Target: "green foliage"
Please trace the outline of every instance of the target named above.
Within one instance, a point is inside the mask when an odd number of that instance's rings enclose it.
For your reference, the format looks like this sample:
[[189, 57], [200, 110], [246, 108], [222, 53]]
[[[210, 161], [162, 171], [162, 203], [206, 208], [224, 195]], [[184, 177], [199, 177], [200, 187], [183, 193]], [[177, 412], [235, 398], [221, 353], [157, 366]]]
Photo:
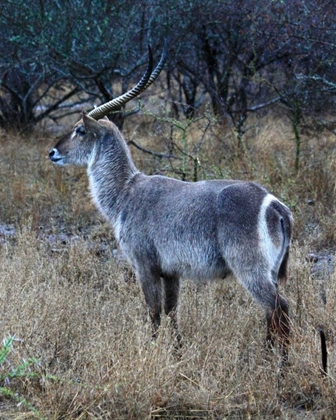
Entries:
[[[189, 180], [196, 182], [199, 180], [199, 171], [201, 168], [199, 157], [199, 153], [202, 146], [204, 146], [204, 140], [208, 134], [209, 128], [215, 121], [207, 113], [198, 117], [188, 118], [179, 120], [168, 115], [159, 116], [143, 108], [142, 110], [144, 114], [153, 118], [156, 122], [165, 126], [165, 131], [169, 126], [170, 136], [170, 144], [168, 145], [169, 153], [163, 157], [170, 159], [170, 168], [169, 172], [176, 175], [184, 181]], [[160, 155], [144, 149], [132, 140], [130, 144], [134, 145], [139, 149], [150, 154], [160, 157]], [[192, 138], [192, 131], [198, 132], [196, 139]]]
[[[9, 380], [19, 379], [23, 379], [39, 377], [37, 373], [31, 371], [31, 367], [37, 364], [37, 359], [32, 359], [24, 360], [22, 363], [15, 367], [10, 365], [12, 367], [8, 371], [5, 366], [8, 356], [11, 351], [13, 342], [14, 342], [15, 338], [14, 336], [10, 336], [4, 340], [2, 348], [0, 348], [0, 383], [6, 383], [11, 381]], [[22, 405], [28, 409], [33, 413], [35, 417], [42, 420], [44, 418], [39, 412], [28, 400], [11, 389], [10, 386], [0, 386], [0, 394], [15, 401], [18, 405]]]
[[[69, 114], [68, 108], [79, 102], [92, 101], [97, 98], [101, 101], [110, 100], [114, 95], [110, 80], [116, 77], [124, 78], [123, 89], [129, 82], [130, 77], [136, 72], [136, 77], [141, 73], [143, 64], [147, 62], [147, 47], [144, 39], [135, 48], [134, 44], [139, 31], [133, 32], [132, 28], [141, 28], [141, 6], [129, 1], [95, 1], [91, 2], [75, 0], [66, 2], [54, 1], [49, 2], [33, 1], [28, 4], [19, 0], [7, 2], [0, 15], [0, 23], [4, 30], [0, 39], [0, 51], [7, 60], [0, 60], [1, 78], [0, 83], [3, 93], [0, 103], [0, 123], [4, 126], [27, 128], [47, 117], [55, 117], [55, 111], [64, 107]], [[83, 97], [73, 99], [79, 92]]]
[[62, 113], [76, 112], [71, 105], [106, 102], [124, 91], [140, 77], [147, 60], [147, 43], [151, 44], [156, 52], [161, 49], [163, 37], [168, 37], [169, 61], [166, 67], [166, 84], [164, 88], [168, 93], [175, 116], [182, 112], [189, 118], [207, 101], [210, 103], [214, 114], [230, 121], [236, 131], [238, 144], [242, 142], [249, 114], [268, 109], [275, 104], [288, 103], [294, 95], [300, 99], [302, 113], [311, 115], [334, 105], [336, 88], [333, 82], [335, 73], [335, 18], [332, 2], [313, 0], [296, 0], [290, 3], [268, 0], [216, 1], [164, 0], [149, 0], [142, 2], [127, 0], [68, 0], [33, 0], [28, 3], [21, 0], [8, 0], [0, 10], [0, 71], [0, 124], [6, 128], [28, 128], [48, 117], [58, 119]]

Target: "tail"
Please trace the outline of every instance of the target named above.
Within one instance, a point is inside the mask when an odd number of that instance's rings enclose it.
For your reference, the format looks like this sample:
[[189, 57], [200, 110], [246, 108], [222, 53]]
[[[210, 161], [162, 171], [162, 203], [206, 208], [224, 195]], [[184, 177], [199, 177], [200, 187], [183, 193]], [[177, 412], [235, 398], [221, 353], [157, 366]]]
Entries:
[[278, 282], [284, 284], [287, 280], [287, 267], [288, 263], [289, 251], [291, 243], [292, 233], [293, 220], [292, 215], [290, 211], [286, 206], [282, 204], [280, 213], [281, 215], [281, 224], [283, 239], [282, 253], [282, 257], [278, 273]]
[[285, 252], [283, 259], [282, 259], [278, 274], [278, 280], [280, 284], [285, 284], [287, 280], [287, 269], [289, 253], [289, 246], [288, 246]]

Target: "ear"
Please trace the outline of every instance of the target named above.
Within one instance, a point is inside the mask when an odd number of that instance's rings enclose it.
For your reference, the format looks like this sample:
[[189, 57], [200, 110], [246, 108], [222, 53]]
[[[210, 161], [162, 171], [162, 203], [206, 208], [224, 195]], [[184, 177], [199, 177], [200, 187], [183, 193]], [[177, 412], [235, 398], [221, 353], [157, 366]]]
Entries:
[[82, 117], [85, 128], [85, 131], [88, 133], [97, 133], [95, 134], [101, 133], [103, 128], [104, 128], [100, 123], [85, 113], [83, 111], [83, 113]]

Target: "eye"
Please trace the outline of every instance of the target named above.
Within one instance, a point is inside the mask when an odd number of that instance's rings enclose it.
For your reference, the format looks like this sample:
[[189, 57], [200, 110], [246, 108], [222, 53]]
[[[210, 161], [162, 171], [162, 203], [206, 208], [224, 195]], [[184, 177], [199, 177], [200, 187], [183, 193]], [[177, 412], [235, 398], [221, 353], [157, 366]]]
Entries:
[[77, 135], [78, 134], [82, 136], [86, 134], [85, 128], [82, 126], [78, 126], [75, 131]]

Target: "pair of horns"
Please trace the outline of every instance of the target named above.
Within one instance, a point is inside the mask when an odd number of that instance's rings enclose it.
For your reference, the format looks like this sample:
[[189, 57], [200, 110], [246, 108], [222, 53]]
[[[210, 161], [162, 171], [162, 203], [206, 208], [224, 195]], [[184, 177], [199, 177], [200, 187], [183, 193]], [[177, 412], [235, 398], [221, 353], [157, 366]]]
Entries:
[[138, 83], [132, 89], [127, 92], [108, 102], [94, 109], [88, 113], [89, 116], [97, 120], [109, 114], [119, 108], [123, 105], [139, 95], [145, 90], [156, 80], [164, 66], [167, 54], [167, 48], [166, 41], [165, 39], [163, 51], [159, 62], [153, 71], [153, 55], [150, 46], [148, 46], [149, 54], [149, 61], [148, 66], [144, 74]]

